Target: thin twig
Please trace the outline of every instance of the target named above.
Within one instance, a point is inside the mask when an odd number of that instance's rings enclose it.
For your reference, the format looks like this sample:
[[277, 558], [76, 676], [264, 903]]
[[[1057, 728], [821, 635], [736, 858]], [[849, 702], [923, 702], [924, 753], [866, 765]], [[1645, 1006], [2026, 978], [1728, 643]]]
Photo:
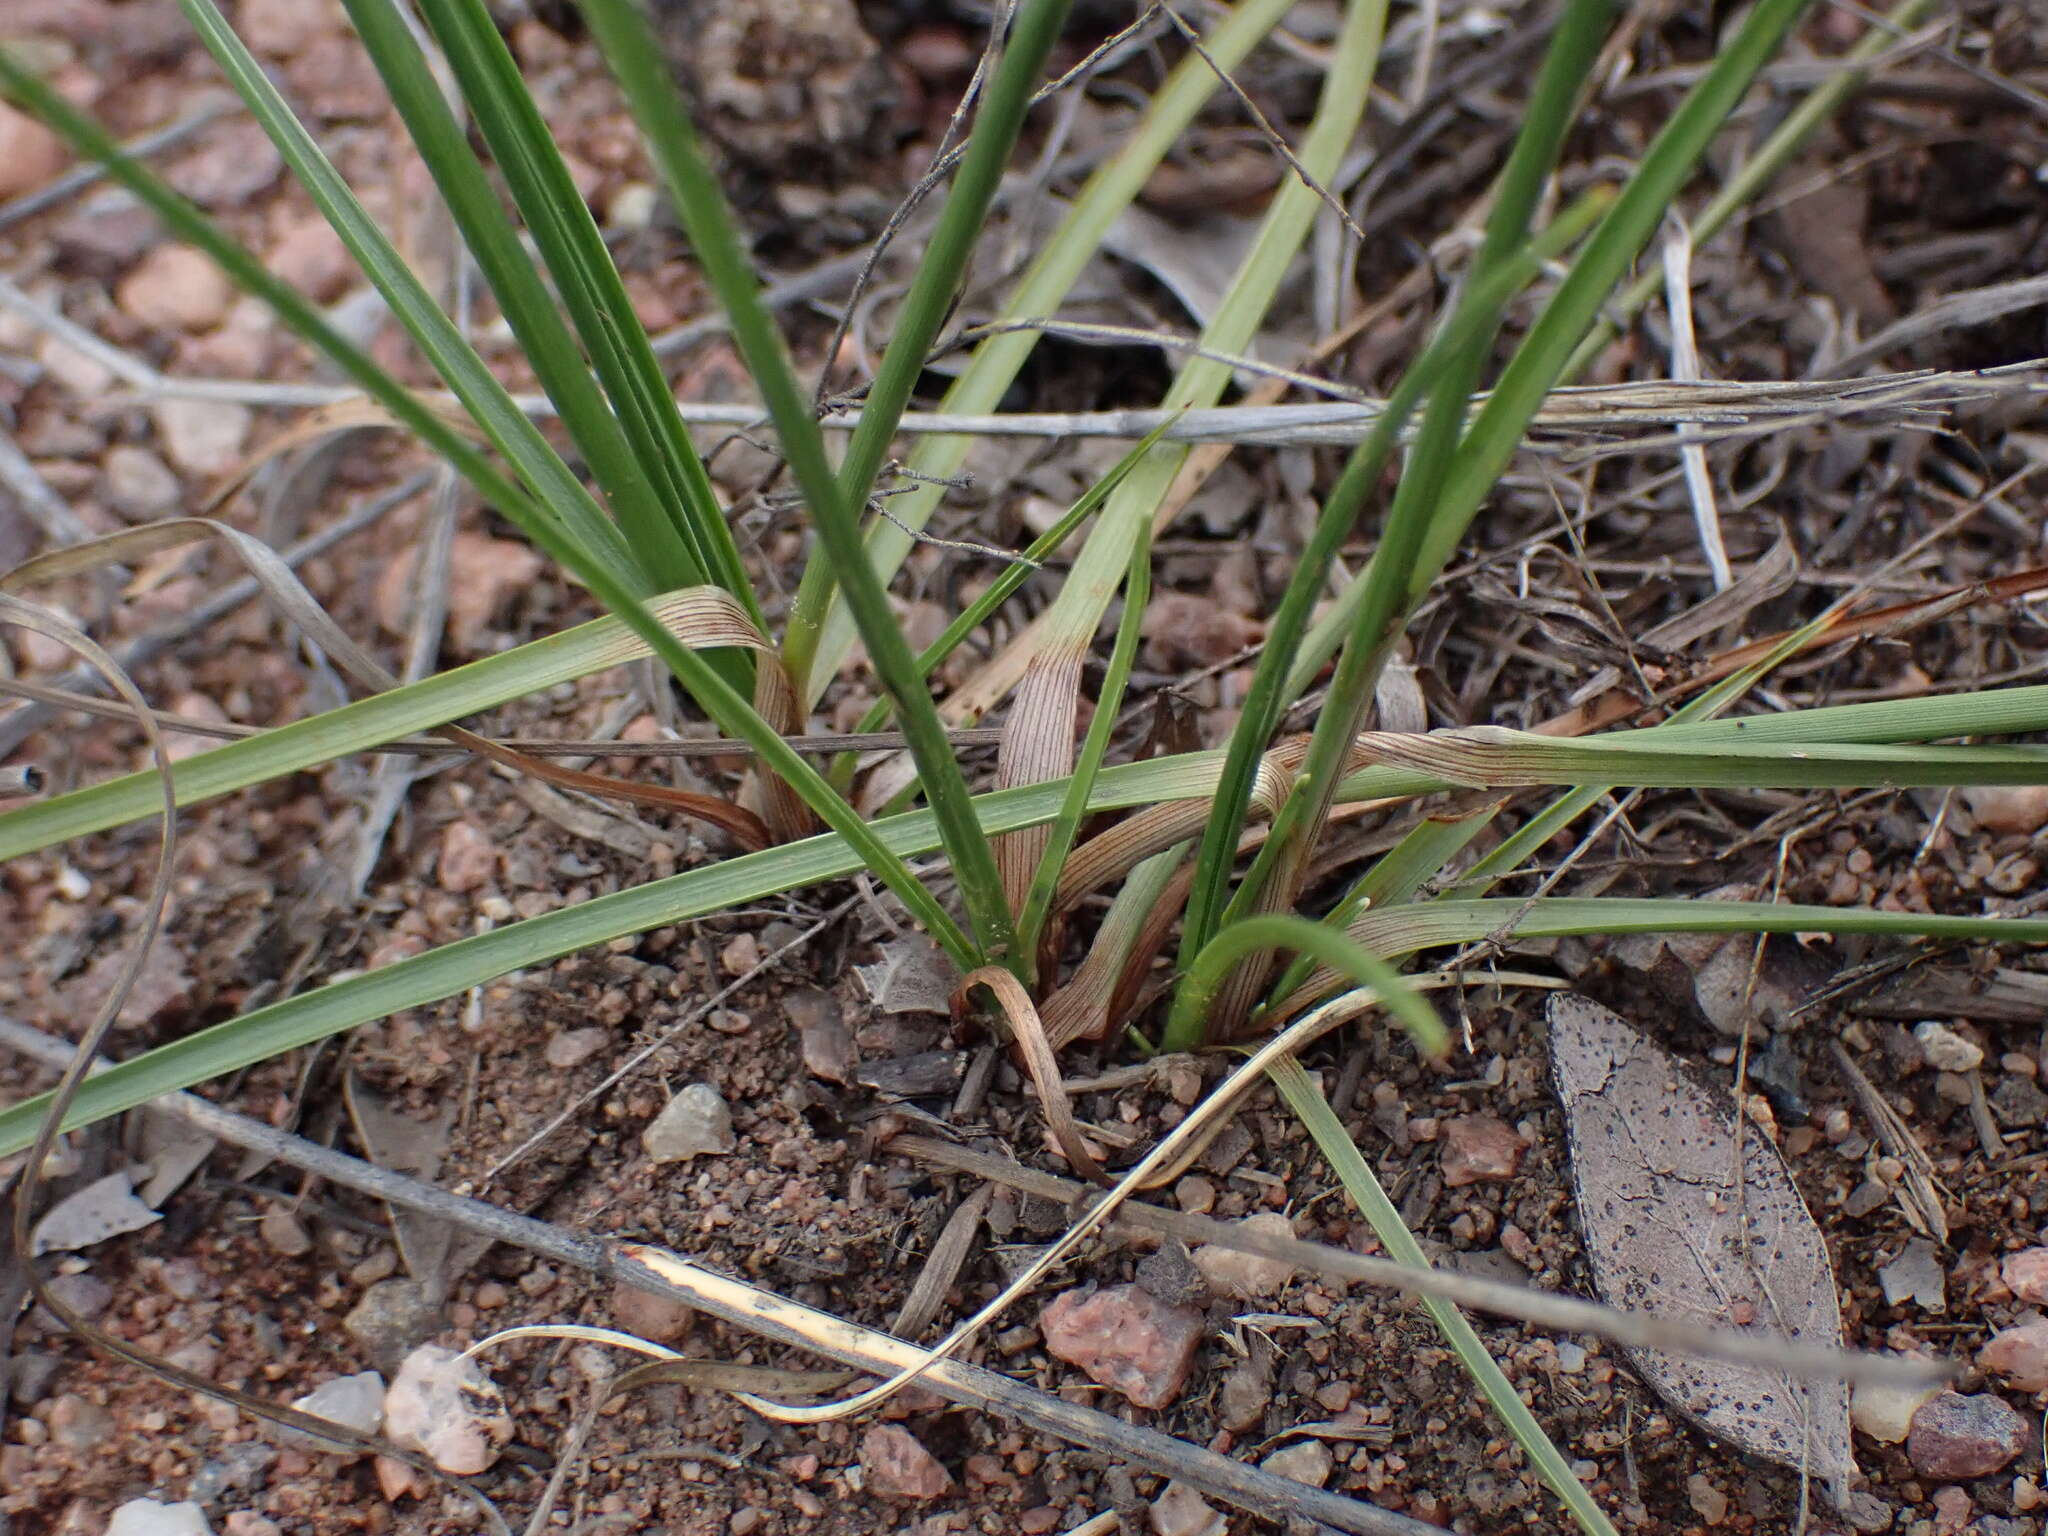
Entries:
[[1284, 160], [1298, 181], [1327, 207], [1361, 246], [1366, 243], [1366, 236], [1343, 203], [1320, 183], [1301, 162], [1283, 136], [1231, 74], [1220, 65], [1203, 43], [1199, 35], [1170, 4], [1162, 4], [1162, 8], [1189, 47], [1209, 68], [1249, 116], [1271, 148]]
[[[73, 167], [42, 186], [0, 205], [0, 232], [60, 204], [104, 179], [106, 167], [97, 161]], [[187, 117], [132, 139], [121, 147], [124, 156], [133, 160], [145, 160], [176, 146], [242, 105], [238, 98], [223, 92], [205, 101]]]
[[[1633, 1347], [1670, 1350], [1763, 1365], [1814, 1378], [1927, 1382], [1948, 1369], [1923, 1360], [1828, 1349], [1606, 1307], [1568, 1295], [1498, 1282], [1455, 1271], [1413, 1269], [1390, 1261], [1135, 1201], [1120, 1204], [1117, 1216], [1130, 1227], [1176, 1238], [1192, 1247], [1205, 1244], [1275, 1260], [1324, 1277], [1443, 1299], [1462, 1306], [1560, 1331], [1591, 1334]], [[1103, 1193], [1085, 1184], [925, 1136], [894, 1137], [888, 1149], [918, 1161], [997, 1182], [1077, 1211], [1098, 1202]]]
[[[763, 1337], [831, 1358], [873, 1374], [889, 1375], [924, 1352], [909, 1344], [689, 1263], [661, 1250], [585, 1236], [446, 1191], [239, 1115], [194, 1095], [177, 1092], [153, 1101], [152, 1108], [176, 1115], [228, 1143], [311, 1172], [332, 1183], [439, 1218], [466, 1231], [527, 1250], [553, 1262], [696, 1308]], [[993, 1371], [950, 1360], [931, 1365], [922, 1378], [930, 1388], [952, 1401], [996, 1414], [1107, 1456], [1130, 1461], [1267, 1518], [1293, 1513], [1356, 1536], [1438, 1536], [1436, 1527], [1309, 1486], [1035, 1389]], [[0, 1015], [0, 1043], [45, 1063], [69, 1060], [71, 1047]]]
[[69, 546], [84, 542], [91, 537], [90, 530], [66, 502], [53, 491], [7, 432], [0, 430], [0, 487], [10, 494], [24, 515], [38, 527], [52, 544]]

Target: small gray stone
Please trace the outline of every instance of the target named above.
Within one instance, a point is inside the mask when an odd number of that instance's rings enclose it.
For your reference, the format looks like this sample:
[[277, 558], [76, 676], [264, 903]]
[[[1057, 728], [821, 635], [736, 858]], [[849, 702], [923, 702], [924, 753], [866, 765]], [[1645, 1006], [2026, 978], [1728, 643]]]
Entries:
[[108, 449], [102, 464], [107, 498], [115, 511], [133, 522], [149, 521], [167, 516], [179, 506], [183, 493], [181, 481], [155, 453], [134, 444], [120, 444]]
[[42, 1416], [54, 1444], [82, 1454], [95, 1452], [113, 1432], [113, 1418], [107, 1409], [77, 1394], [67, 1393], [57, 1397]]
[[651, 1160], [658, 1165], [691, 1160], [701, 1155], [730, 1154], [737, 1146], [730, 1108], [716, 1090], [706, 1083], [693, 1083], [678, 1092], [643, 1133], [642, 1142]]
[[[386, 1382], [376, 1370], [331, 1379], [290, 1404], [295, 1410], [369, 1434], [376, 1434], [382, 1423]], [[285, 1429], [278, 1432], [281, 1440], [313, 1451], [354, 1457], [362, 1454], [361, 1447], [348, 1442]]]
[[395, 1370], [416, 1345], [440, 1329], [442, 1318], [441, 1304], [417, 1281], [407, 1278], [392, 1278], [372, 1284], [343, 1321], [343, 1328], [380, 1370]]
[[[1213, 1244], [1204, 1244], [1194, 1252], [1194, 1263], [1216, 1294], [1241, 1299], [1271, 1298], [1280, 1294], [1292, 1279], [1296, 1269], [1292, 1263]], [[1251, 1215], [1234, 1224], [1249, 1236], [1290, 1239], [1294, 1236], [1291, 1220], [1280, 1212], [1267, 1211]]]
[[1265, 1352], [1255, 1346], [1253, 1355], [1234, 1364], [1227, 1373], [1219, 1392], [1218, 1405], [1219, 1416], [1226, 1428], [1239, 1433], [1249, 1430], [1261, 1422], [1272, 1399], [1272, 1369]]
[[512, 1435], [513, 1425], [497, 1386], [477, 1361], [445, 1348], [426, 1344], [407, 1356], [384, 1398], [384, 1428], [395, 1445], [424, 1452], [443, 1471], [468, 1476], [488, 1470]]
[[1208, 1290], [1202, 1274], [1185, 1245], [1177, 1239], [1169, 1237], [1161, 1242], [1159, 1248], [1139, 1261], [1135, 1274], [1136, 1283], [1154, 1297], [1170, 1305], [1204, 1305], [1208, 1299]]
[[211, 1529], [199, 1505], [190, 1501], [171, 1504], [141, 1498], [128, 1501], [114, 1510], [105, 1528], [105, 1536], [211, 1536]]
[[157, 402], [153, 409], [159, 439], [172, 464], [189, 474], [208, 477], [223, 474], [241, 462], [254, 422], [251, 410], [236, 402], [174, 398]]
[[1177, 1481], [1169, 1482], [1148, 1508], [1147, 1522], [1154, 1536], [1227, 1536], [1228, 1524], [1222, 1515], [1206, 1502], [1195, 1488]]
[[1329, 1447], [1318, 1439], [1305, 1439], [1272, 1453], [1261, 1464], [1263, 1470], [1318, 1488], [1325, 1486], [1334, 1465], [1334, 1459]]
[[1879, 1269], [1878, 1274], [1887, 1303], [1895, 1306], [1911, 1297], [1923, 1311], [1940, 1312], [1945, 1309], [1945, 1271], [1931, 1243], [1917, 1238], [1908, 1241], [1901, 1253]]
[[[203, 1505], [211, 1504], [230, 1491], [258, 1487], [278, 1454], [277, 1447], [253, 1440], [223, 1447], [219, 1456], [203, 1462], [193, 1475], [187, 1489], [189, 1497]], [[227, 1523], [227, 1536], [236, 1536], [237, 1514], [230, 1513]], [[248, 1512], [240, 1512], [245, 1519]]]
[[1931, 1020], [1916, 1024], [1913, 1034], [1928, 1064], [1940, 1072], [1972, 1072], [1982, 1065], [1984, 1057], [1982, 1049], [1943, 1023]]
[[843, 1084], [851, 1081], [856, 1063], [855, 1045], [839, 1004], [830, 994], [814, 988], [796, 988], [783, 998], [785, 1014], [798, 1031], [802, 1058], [807, 1071], [823, 1080]]
[[592, 1027], [563, 1032], [552, 1037], [544, 1049], [544, 1059], [549, 1067], [563, 1071], [574, 1069], [604, 1050], [611, 1039], [611, 1032], [601, 1028]]
[[9, 1384], [9, 1393], [14, 1403], [25, 1408], [33, 1407], [47, 1396], [61, 1364], [57, 1356], [39, 1351], [20, 1351], [14, 1356]]
[[[94, 1320], [103, 1314], [113, 1299], [112, 1286], [89, 1271], [55, 1277], [46, 1283], [46, 1289], [58, 1303], [86, 1321]], [[37, 1314], [47, 1326], [55, 1326], [54, 1317], [43, 1309]]]
[[2015, 1075], [2006, 1075], [1989, 1097], [1991, 1108], [2003, 1124], [2016, 1129], [2033, 1128], [2048, 1122], [2048, 1096], [2033, 1080]]
[[300, 1257], [311, 1250], [312, 1240], [303, 1223], [293, 1211], [283, 1206], [272, 1206], [259, 1221], [258, 1232], [264, 1244], [274, 1252], [286, 1257]]
[[1886, 1501], [1867, 1490], [1858, 1490], [1850, 1494], [1843, 1507], [1843, 1511], [1855, 1530], [1873, 1535], [1891, 1528], [1896, 1518], [1896, 1511]]

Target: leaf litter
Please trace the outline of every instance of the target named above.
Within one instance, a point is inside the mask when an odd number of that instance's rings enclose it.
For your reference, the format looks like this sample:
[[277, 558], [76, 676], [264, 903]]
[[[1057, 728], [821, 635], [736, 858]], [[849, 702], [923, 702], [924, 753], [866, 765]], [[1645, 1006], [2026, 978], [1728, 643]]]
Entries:
[[[1738, 1136], [1734, 1098], [1702, 1072], [1646, 1039], [1615, 1013], [1577, 994], [1559, 993], [1547, 1005], [1552, 1069], [1564, 1111], [1581, 1226], [1597, 1292], [1609, 1305], [1839, 1347], [1843, 1339], [1840, 1303], [1824, 1238], [1773, 1145], [1755, 1130]], [[1633, 1348], [1628, 1354], [1645, 1380], [1666, 1402], [1711, 1435], [1752, 1454], [1821, 1476], [1840, 1505], [1857, 1473], [1851, 1445], [1848, 1392], [1840, 1382], [1797, 1381], [1782, 1372]]]

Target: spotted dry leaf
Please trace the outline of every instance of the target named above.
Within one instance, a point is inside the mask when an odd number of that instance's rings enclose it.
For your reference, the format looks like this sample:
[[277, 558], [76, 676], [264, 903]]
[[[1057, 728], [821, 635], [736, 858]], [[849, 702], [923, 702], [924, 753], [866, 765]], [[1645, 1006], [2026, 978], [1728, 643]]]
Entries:
[[[1744, 1128], [1740, 1189], [1735, 1188], [1736, 1124], [1733, 1097], [1699, 1071], [1641, 1036], [1615, 1013], [1575, 994], [1559, 993], [1548, 1004], [1552, 1066], [1565, 1115], [1582, 1229], [1599, 1297], [1612, 1306], [1838, 1347], [1842, 1341], [1839, 1300], [1824, 1240], [1775, 1148], [1753, 1127]], [[1854, 1473], [1846, 1387], [1839, 1382], [1799, 1381], [1777, 1372], [1648, 1350], [1630, 1351], [1639, 1372], [1667, 1402], [1719, 1439], [1784, 1465], [1807, 1468], [1843, 1493]]]

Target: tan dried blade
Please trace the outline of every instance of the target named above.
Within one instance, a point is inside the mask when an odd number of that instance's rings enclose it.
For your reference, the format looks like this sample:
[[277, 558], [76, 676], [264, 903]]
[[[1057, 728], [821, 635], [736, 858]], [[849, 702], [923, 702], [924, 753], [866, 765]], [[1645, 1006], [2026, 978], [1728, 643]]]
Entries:
[[[219, 541], [238, 557], [278, 612], [359, 683], [376, 692], [401, 686], [396, 678], [329, 617], [292, 570], [268, 545], [230, 526], [206, 518], [180, 518], [120, 531], [85, 544], [48, 551], [0, 576], [0, 591], [9, 591], [114, 564], [131, 564], [159, 552], [203, 540]], [[563, 788], [673, 810], [719, 826], [750, 852], [772, 845], [769, 828], [750, 810], [720, 798], [572, 769], [518, 751], [459, 727], [446, 725], [436, 733], [498, 764]], [[736, 602], [719, 588], [702, 587], [668, 595], [650, 605], [683, 643], [697, 649], [739, 647], [769, 655], [771, 648]]]
[[1072, 1111], [1056, 1058], [1037, 1009], [1015, 975], [1000, 966], [986, 966], [969, 973], [952, 996], [952, 1008], [956, 1021], [966, 1013], [968, 996], [977, 986], [986, 988], [995, 998], [1008, 1025], [1019, 1056], [1037, 1090], [1048, 1129], [1072, 1168], [1091, 1180], [1108, 1187], [1112, 1182], [1086, 1145]]

